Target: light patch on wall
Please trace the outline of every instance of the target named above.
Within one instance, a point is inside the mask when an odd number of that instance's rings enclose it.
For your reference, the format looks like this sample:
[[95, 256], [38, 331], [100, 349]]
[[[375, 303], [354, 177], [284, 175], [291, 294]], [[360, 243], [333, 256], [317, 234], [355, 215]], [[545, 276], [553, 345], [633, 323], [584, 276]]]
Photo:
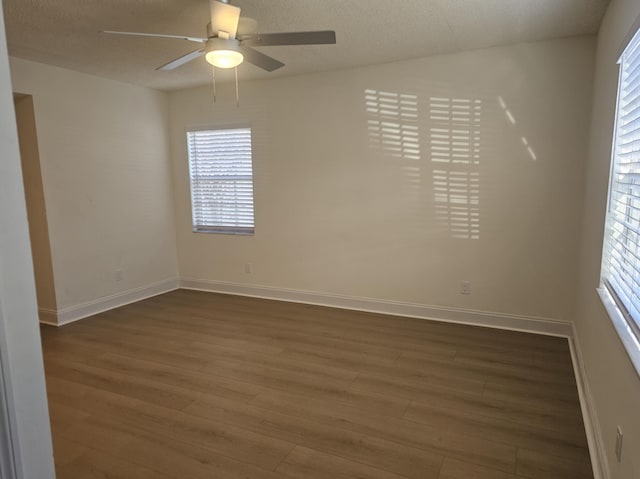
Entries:
[[[503, 97], [499, 96], [498, 98], [498, 102], [505, 114], [510, 123], [515, 126], [516, 122], [515, 118], [509, 109]], [[526, 149], [528, 154], [534, 161], [537, 160], [537, 156], [528, 141], [526, 137], [522, 136], [521, 140]]]
[[503, 109], [506, 116], [509, 121], [512, 125], [516, 125], [516, 121], [515, 118], [511, 112], [507, 107], [506, 103], [502, 97], [498, 97], [499, 102], [502, 109]]
[[436, 97], [430, 97], [430, 155], [434, 168], [432, 172], [435, 210], [436, 220], [440, 225], [448, 230], [450, 237], [458, 239], [480, 239], [480, 174], [479, 170], [481, 145], [481, 122], [482, 100]]
[[523, 144], [527, 149], [527, 151], [530, 156], [534, 161], [537, 160], [537, 157], [531, 146], [530, 146], [528, 141], [524, 135], [521, 139], [523, 143]]
[[370, 147], [379, 150], [386, 156], [400, 160], [403, 174], [412, 192], [418, 194], [421, 189], [422, 174], [420, 166], [421, 154], [418, 123], [418, 99], [417, 95], [393, 92], [388, 92], [371, 89], [365, 89], [365, 107], [369, 117], [368, 122], [368, 133]]
[[368, 121], [368, 128], [371, 147], [379, 149], [393, 157], [420, 160], [419, 136], [417, 123], [418, 119], [418, 101], [417, 96], [413, 95], [388, 92], [366, 89], [365, 94], [366, 111], [371, 117]]

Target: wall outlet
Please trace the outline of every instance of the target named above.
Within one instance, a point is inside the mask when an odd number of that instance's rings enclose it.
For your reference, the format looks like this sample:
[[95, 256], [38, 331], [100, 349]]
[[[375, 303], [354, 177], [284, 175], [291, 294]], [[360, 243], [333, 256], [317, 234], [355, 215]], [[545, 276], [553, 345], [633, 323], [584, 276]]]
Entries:
[[116, 282], [119, 282], [123, 280], [124, 276], [124, 274], [122, 270], [118, 269], [119, 270], [115, 270], [114, 274], [114, 278]]
[[623, 436], [623, 432], [620, 426], [617, 426], [616, 434], [615, 451], [616, 457], [618, 462], [620, 463], [622, 459]]
[[253, 267], [252, 263], [246, 263], [245, 266], [245, 273], [250, 274], [253, 272]]
[[462, 281], [460, 284], [460, 294], [465, 295], [470, 295], [471, 293], [471, 283], [468, 281]]

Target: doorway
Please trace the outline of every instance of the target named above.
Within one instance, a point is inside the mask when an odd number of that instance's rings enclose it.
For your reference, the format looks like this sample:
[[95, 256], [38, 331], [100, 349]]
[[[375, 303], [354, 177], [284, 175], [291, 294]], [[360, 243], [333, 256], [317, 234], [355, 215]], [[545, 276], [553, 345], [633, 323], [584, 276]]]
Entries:
[[39, 318], [41, 323], [57, 325], [57, 307], [52, 259], [50, 243], [44, 190], [38, 145], [33, 96], [29, 95], [14, 93], [14, 100], [25, 195], [34, 272]]

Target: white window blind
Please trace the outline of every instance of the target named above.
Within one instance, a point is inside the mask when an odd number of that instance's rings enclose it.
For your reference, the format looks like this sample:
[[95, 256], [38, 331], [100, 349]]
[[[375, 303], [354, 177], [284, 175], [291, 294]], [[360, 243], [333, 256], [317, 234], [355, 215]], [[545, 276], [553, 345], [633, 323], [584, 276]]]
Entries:
[[640, 34], [636, 34], [624, 51], [620, 61], [620, 74], [612, 169], [603, 260], [603, 283], [613, 297], [632, 331], [640, 339], [640, 97]]
[[190, 169], [190, 175], [193, 231], [232, 234], [254, 234], [254, 220], [251, 129], [246, 128], [187, 131], [188, 154]]

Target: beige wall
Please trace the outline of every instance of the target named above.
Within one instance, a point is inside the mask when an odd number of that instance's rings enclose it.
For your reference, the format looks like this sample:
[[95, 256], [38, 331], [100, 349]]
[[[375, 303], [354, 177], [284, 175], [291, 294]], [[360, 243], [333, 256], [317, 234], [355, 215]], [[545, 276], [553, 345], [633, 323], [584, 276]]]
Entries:
[[[33, 97], [56, 288], [57, 306], [59, 311], [176, 277], [176, 261], [171, 182], [167, 141], [168, 101], [164, 93], [18, 59], [11, 59], [13, 90]], [[122, 270], [122, 281], [116, 281], [116, 270]]]
[[18, 132], [23, 181], [24, 185], [30, 236], [38, 305], [41, 312], [41, 321], [51, 321], [50, 313], [57, 310], [54, 279], [48, 228], [37, 140], [37, 131], [33, 106], [33, 97], [26, 95], [14, 95], [14, 102]]
[[[595, 40], [592, 36], [511, 46], [342, 71], [240, 84], [240, 109], [236, 108], [231, 84], [218, 88], [218, 104], [213, 105], [210, 87], [173, 92], [170, 96], [171, 136], [180, 275], [184, 278], [214, 280], [343, 295], [569, 320], [573, 304], [582, 192], [582, 167], [586, 153]], [[256, 232], [253, 238], [191, 233], [185, 127], [250, 124], [253, 130]], [[478, 159], [461, 150], [460, 164], [433, 161], [438, 142], [458, 128], [472, 133], [471, 149], [478, 148]], [[461, 231], [452, 229], [454, 214], [446, 195], [456, 196], [459, 185], [463, 199], [478, 196], [478, 220], [461, 220]], [[451, 99], [456, 107], [473, 102], [473, 121], [439, 121], [442, 99]], [[384, 92], [403, 95], [400, 119], [381, 118], [379, 112], [366, 110], [393, 98]], [[381, 120], [401, 124], [399, 138], [383, 137], [378, 129]], [[460, 280], [471, 281], [472, 295], [459, 295]], [[253, 263], [253, 274], [244, 273], [246, 262]], [[397, 155], [395, 140], [405, 149]]]
[[[640, 377], [633, 367], [596, 293], [599, 283], [600, 267], [611, 153], [618, 75], [617, 61], [625, 38], [635, 20], [640, 14], [640, 3], [636, 0], [612, 0], [598, 37], [590, 144], [586, 173], [579, 279], [578, 303], [576, 321], [579, 340], [583, 353], [589, 384], [598, 416], [612, 477], [619, 479], [640, 478], [640, 458], [637, 453], [640, 449]], [[616, 425], [621, 425], [625, 434], [623, 462], [618, 464], [614, 455]]]
[[[11, 430], [15, 444], [15, 457], [20, 473], [18, 477], [49, 479], [54, 479], [53, 457], [46, 397], [33, 274], [17, 135], [6, 46], [3, 15], [0, 8], [0, 274], [0, 371], [6, 391], [0, 391], [4, 396], [0, 406], [8, 400], [11, 417]], [[0, 445], [0, 460], [4, 460], [3, 451], [9, 446], [3, 441]], [[4, 440], [6, 431], [2, 431], [0, 435]]]

